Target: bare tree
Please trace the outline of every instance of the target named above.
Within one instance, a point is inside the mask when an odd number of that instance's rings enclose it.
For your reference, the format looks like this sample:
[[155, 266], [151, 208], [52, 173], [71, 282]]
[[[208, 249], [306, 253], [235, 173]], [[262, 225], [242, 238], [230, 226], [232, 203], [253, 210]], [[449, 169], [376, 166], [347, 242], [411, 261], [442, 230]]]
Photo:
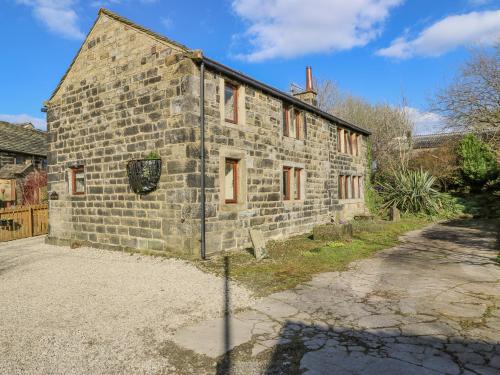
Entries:
[[325, 80], [317, 83], [318, 97], [318, 104], [320, 108], [356, 125], [364, 128], [372, 132], [370, 139], [373, 158], [379, 170], [383, 171], [395, 170], [408, 167], [409, 158], [411, 147], [411, 136], [413, 129], [413, 123], [408, 113], [406, 100], [402, 100], [398, 106], [386, 104], [372, 104], [361, 98], [341, 92], [333, 81]]
[[464, 130], [479, 133], [490, 133], [490, 141], [495, 142], [500, 136], [500, 39], [491, 51], [480, 49], [472, 51], [470, 59], [465, 62], [449, 86], [438, 91], [432, 101], [431, 106], [434, 111], [440, 113], [447, 119], [448, 127], [458, 130]]
[[47, 172], [35, 170], [26, 176], [21, 186], [22, 202], [23, 205], [30, 205], [39, 204], [47, 201]]

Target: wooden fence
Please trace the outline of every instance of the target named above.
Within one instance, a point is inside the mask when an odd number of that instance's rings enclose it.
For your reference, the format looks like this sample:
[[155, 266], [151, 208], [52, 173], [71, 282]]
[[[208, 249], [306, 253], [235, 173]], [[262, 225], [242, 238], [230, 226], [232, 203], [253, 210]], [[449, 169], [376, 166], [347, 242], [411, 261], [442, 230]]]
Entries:
[[1, 209], [0, 210], [0, 242], [35, 236], [46, 234], [48, 233], [48, 204], [40, 204], [42, 205], [23, 206]]

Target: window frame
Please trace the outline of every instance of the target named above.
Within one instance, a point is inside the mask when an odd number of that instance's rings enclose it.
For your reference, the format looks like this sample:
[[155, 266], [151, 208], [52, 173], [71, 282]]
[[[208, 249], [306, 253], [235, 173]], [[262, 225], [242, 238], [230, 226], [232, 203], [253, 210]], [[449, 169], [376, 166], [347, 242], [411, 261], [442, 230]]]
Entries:
[[[85, 175], [85, 168], [83, 165], [79, 165], [71, 168], [71, 178], [72, 190], [71, 188], [72, 195], [85, 195], [85, 184], [86, 180]], [[80, 192], [76, 190], [76, 176], [79, 172], [83, 173], [83, 191]]]
[[283, 104], [283, 136], [289, 137], [290, 135], [290, 112], [291, 108], [289, 105], [285, 104]]
[[343, 188], [344, 184], [343, 179], [344, 179], [344, 175], [340, 175], [339, 173], [338, 178], [338, 199], [344, 199], [344, 193]]
[[344, 131], [340, 128], [337, 128], [337, 151], [340, 153], [342, 153], [342, 138], [343, 136], [342, 131]]
[[[291, 199], [291, 170], [294, 168], [287, 166], [283, 166], [282, 173], [283, 182], [283, 186], [282, 197], [284, 201], [290, 201]], [[285, 182], [285, 172], [287, 177]]]
[[[238, 202], [238, 180], [239, 182], [238, 175], [238, 165], [239, 161], [238, 159], [230, 158], [225, 158], [225, 164], [224, 169], [229, 164], [233, 165], [232, 166], [233, 172], [233, 198], [228, 200], [225, 196], [223, 201], [227, 204], [237, 204]], [[224, 182], [226, 177], [224, 174]], [[227, 192], [225, 192], [226, 196]]]
[[354, 131], [350, 131], [341, 128], [337, 128], [337, 152], [346, 154], [354, 156], [359, 156], [360, 154], [359, 143], [359, 139], [360, 135]]
[[[296, 190], [295, 193], [294, 199], [296, 200], [300, 200], [302, 199], [301, 188], [301, 180], [302, 168], [293, 168], [294, 170], [294, 185]], [[296, 185], [295, 183], [296, 181]]]
[[363, 176], [358, 176], [358, 180], [357, 178], [358, 184], [358, 199], [362, 199], [363, 195], [362, 194], [363, 178]]
[[344, 175], [338, 174], [338, 200], [357, 200], [363, 198], [362, 187], [363, 189], [363, 175], [355, 174], [357, 175]]
[[300, 140], [301, 134], [301, 119], [302, 113], [300, 110], [296, 109], [295, 108], [293, 112], [295, 131], [295, 139]]
[[354, 156], [358, 156], [358, 137], [357, 133], [353, 132], [351, 132], [351, 136], [352, 140], [351, 139], [352, 147], [352, 155]]
[[[225, 121], [230, 123], [237, 124], [238, 122], [238, 85], [235, 84], [227, 81], [224, 81], [224, 119]], [[233, 91], [234, 101], [233, 115], [234, 119], [230, 119], [226, 118], [226, 102], [225, 97], [226, 91], [226, 87], [230, 87]]]
[[351, 179], [352, 179], [351, 183], [352, 187], [352, 199], [358, 199], [359, 197], [358, 180], [359, 177], [357, 176], [352, 176]]

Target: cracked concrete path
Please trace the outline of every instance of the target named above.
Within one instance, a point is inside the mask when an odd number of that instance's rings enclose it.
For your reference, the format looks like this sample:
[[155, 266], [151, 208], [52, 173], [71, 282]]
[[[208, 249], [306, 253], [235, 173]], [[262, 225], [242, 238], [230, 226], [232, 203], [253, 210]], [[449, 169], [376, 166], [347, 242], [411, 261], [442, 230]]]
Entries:
[[[328, 374], [500, 374], [500, 266], [493, 261], [499, 250], [493, 222], [459, 221], [433, 225], [423, 230], [407, 233], [399, 246], [379, 252], [375, 256], [355, 263], [345, 272], [324, 273], [292, 290], [273, 294], [261, 300], [250, 309], [239, 313], [225, 321], [202, 323], [181, 329], [174, 334], [173, 341], [183, 347], [219, 360], [217, 373], [245, 374], [279, 374], [302, 373], [311, 375]], [[233, 349], [224, 354], [227, 348]]]

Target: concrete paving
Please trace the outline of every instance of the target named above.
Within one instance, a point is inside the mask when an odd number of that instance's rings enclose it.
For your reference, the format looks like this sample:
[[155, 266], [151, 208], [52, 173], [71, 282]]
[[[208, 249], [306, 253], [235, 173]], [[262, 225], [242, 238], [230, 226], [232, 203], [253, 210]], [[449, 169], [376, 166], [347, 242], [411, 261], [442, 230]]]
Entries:
[[[261, 300], [250, 309], [234, 315], [231, 336], [239, 338], [230, 347], [235, 349], [225, 355], [224, 360], [231, 356], [232, 373], [238, 373], [238, 364], [244, 364], [246, 373], [289, 373], [293, 370], [282, 370], [294, 360], [298, 367], [294, 371], [310, 375], [333, 374], [500, 374], [500, 267], [494, 260], [499, 248], [491, 223], [470, 221], [438, 224], [406, 235], [399, 246], [380, 252], [376, 256], [354, 263], [348, 271], [320, 274], [311, 281], [292, 290], [274, 294]], [[174, 342], [195, 352], [216, 357], [222, 354], [222, 350], [207, 352], [205, 340], [186, 340], [187, 336], [199, 337], [196, 332], [208, 332], [202, 323], [197, 323], [198, 329], [184, 328], [174, 335]], [[224, 324], [218, 324], [219, 331], [210, 330], [211, 345], [224, 349]], [[255, 360], [254, 372], [249, 370], [252, 357], [265, 358], [264, 363]], [[252, 347], [245, 355], [237, 351], [239, 345]], [[293, 350], [285, 361], [282, 352], [293, 344]]]

